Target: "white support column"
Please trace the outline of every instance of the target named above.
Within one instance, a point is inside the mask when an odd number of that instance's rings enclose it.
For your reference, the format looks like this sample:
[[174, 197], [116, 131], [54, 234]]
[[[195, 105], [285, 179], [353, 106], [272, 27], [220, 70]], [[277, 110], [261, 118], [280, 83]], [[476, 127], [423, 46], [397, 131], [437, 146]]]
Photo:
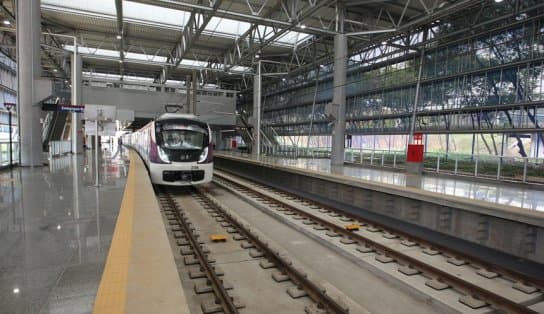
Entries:
[[253, 115], [254, 119], [253, 132], [253, 137], [254, 141], [252, 149], [252, 153], [258, 158], [260, 157], [261, 141], [260, 128], [261, 130], [261, 86], [262, 82], [261, 69], [261, 61], [259, 60], [253, 82]]
[[17, 53], [18, 75], [18, 98], [20, 146], [20, 166], [43, 166], [42, 137], [42, 128], [40, 122], [41, 109], [39, 106], [39, 99], [35, 96], [36, 80], [40, 77], [41, 73], [40, 43], [41, 31], [41, 19], [40, 0], [17, 1]]
[[197, 113], [197, 97], [198, 79], [197, 71], [193, 69], [192, 74], [192, 108], [191, 110], [192, 114], [196, 115]]
[[[82, 60], [81, 56], [77, 52], [77, 45], [75, 45], [74, 54], [72, 58], [72, 105], [81, 105], [82, 99], [81, 95], [82, 75]], [[81, 113], [72, 113], [72, 128], [71, 132], [72, 146], [72, 153], [75, 154], [81, 153], [83, 150], [83, 133], [81, 129], [82, 125], [81, 120]]]
[[344, 161], [346, 122], [346, 87], [347, 53], [347, 36], [344, 32], [343, 23], [344, 25], [344, 11], [342, 7], [338, 7], [337, 28], [339, 34], [335, 35], [334, 42], [334, 61], [333, 84], [333, 103], [338, 106], [338, 114], [334, 123], [332, 134], [332, 142], [331, 165], [343, 165]]

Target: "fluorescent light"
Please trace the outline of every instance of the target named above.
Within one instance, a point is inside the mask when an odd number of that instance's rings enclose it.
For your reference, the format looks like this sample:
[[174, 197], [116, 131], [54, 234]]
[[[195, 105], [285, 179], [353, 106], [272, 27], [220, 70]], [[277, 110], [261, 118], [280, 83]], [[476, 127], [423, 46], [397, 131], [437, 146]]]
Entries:
[[53, 72], [58, 72], [58, 70], [57, 69], [53, 69]]
[[8, 20], [4, 20], [3, 23], [5, 25], [11, 25], [11, 22]]
[[56, 228], [58, 229], [56, 230], [61, 230], [61, 226], [59, 223]]
[[118, 40], [122, 39], [122, 37], [119, 33], [116, 37]]
[[15, 294], [18, 294], [20, 291], [20, 289], [16, 287], [13, 289], [13, 293]]
[[305, 29], [306, 27], [306, 25], [302, 24], [301, 23], [300, 28]]
[[500, 3], [504, 1], [502, 0], [493, 0], [496, 2], [494, 3]]
[[261, 55], [257, 54], [256, 53], [255, 58], [260, 58], [260, 56]]

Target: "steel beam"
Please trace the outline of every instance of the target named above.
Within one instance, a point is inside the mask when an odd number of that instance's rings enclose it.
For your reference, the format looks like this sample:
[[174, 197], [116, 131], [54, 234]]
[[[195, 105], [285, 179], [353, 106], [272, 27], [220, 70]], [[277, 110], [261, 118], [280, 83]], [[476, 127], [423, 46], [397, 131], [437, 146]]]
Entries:
[[[211, 10], [207, 10], [194, 9], [186, 25], [183, 29], [180, 38], [173, 49], [170, 56], [167, 59], [167, 63], [173, 64], [173, 67], [177, 67], [197, 40], [215, 14], [222, 2], [222, 0], [212, 0], [210, 3], [210, 7], [205, 7]], [[168, 65], [163, 68], [157, 82], [163, 84], [167, 81], [169, 74], [169, 68], [172, 67]], [[204, 1], [200, 0], [199, 5]]]
[[276, 29], [273, 27], [274, 34], [268, 37], [264, 36], [257, 45], [249, 45], [246, 50], [240, 50], [236, 53], [232, 53], [227, 59], [231, 62], [226, 68], [227, 71], [236, 65], [241, 64], [244, 59], [248, 57], [252, 57], [259, 53], [267, 46], [290, 30], [295, 29], [297, 25], [301, 24], [305, 20], [310, 17], [321, 8], [333, 3], [333, 1], [324, 0], [311, 7], [304, 12], [300, 12], [295, 20], [294, 20], [287, 26], [281, 29]]
[[123, 0], [115, 0], [116, 11], [117, 25], [117, 36], [121, 36], [119, 43], [120, 43], [119, 55], [120, 57], [119, 62], [120, 74], [121, 80], [123, 80], [124, 72], [124, 49], [125, 51], [124, 44], [124, 36], [123, 11]]
[[[215, 10], [216, 15], [229, 19], [269, 26], [280, 27], [290, 27], [292, 23], [290, 22], [271, 18], [267, 18], [257, 15], [253, 15], [241, 13], [224, 9]], [[213, 11], [212, 8], [202, 5], [185, 2], [170, 0], [126, 0], [132, 2], [143, 3], [161, 7], [163, 7], [185, 11], [199, 10], [204, 11]], [[325, 29], [312, 27], [306, 27], [296, 26], [291, 29], [300, 32], [314, 34], [323, 34], [334, 35], [336, 32]]]

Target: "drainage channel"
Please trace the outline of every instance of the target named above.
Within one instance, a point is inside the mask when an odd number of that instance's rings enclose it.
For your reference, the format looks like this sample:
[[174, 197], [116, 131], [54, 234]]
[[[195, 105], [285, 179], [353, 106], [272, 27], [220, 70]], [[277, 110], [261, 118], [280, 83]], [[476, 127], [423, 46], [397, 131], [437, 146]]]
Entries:
[[[409, 247], [420, 246], [426, 255], [432, 256], [439, 255], [449, 256], [447, 263], [460, 266], [473, 263], [463, 255], [439, 251], [426, 241], [418, 241], [403, 234], [396, 234], [394, 230], [389, 230], [385, 227], [376, 225], [349, 214], [285, 192], [276, 190], [266, 186], [217, 171], [213, 174], [215, 182], [226, 188], [260, 201], [284, 215], [291, 217], [316, 230], [321, 230], [331, 237], [340, 237], [343, 244], [355, 244], [361, 253], [376, 253], [376, 260], [385, 263], [393, 262], [399, 264], [399, 271], [408, 276], [420, 274], [429, 278], [426, 284], [437, 290], [452, 288], [463, 293], [458, 301], [473, 309], [483, 308], [488, 306], [509, 312], [522, 313], [538, 313], [529, 306], [542, 301], [542, 293], [526, 278], [517, 279], [510, 273], [504, 274], [506, 278], [514, 283], [510, 288], [526, 293], [528, 301], [516, 302], [495, 291], [487, 289], [482, 285], [460, 277], [455, 274], [404, 251], [376, 240], [371, 236], [360, 234], [359, 228], [365, 227], [366, 231], [373, 232], [383, 232], [385, 237], [392, 239], [398, 239], [400, 244]], [[494, 272], [492, 265], [484, 265], [488, 267], [478, 267], [478, 275], [490, 279], [502, 277], [500, 272]], [[337, 220], [333, 222], [329, 217], [333, 217]], [[477, 261], [477, 265], [482, 265], [482, 261]], [[325, 219], [324, 215], [330, 216]]]

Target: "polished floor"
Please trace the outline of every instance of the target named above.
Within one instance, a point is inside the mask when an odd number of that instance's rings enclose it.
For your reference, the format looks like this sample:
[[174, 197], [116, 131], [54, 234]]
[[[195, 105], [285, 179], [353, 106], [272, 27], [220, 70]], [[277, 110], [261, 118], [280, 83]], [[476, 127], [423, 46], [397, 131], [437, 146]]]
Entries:
[[106, 151], [99, 162], [99, 188], [95, 186], [96, 167], [92, 155], [89, 151], [76, 157], [69, 155], [53, 159], [48, 166], [33, 168], [17, 168], [0, 171], [0, 313], [90, 313], [92, 308], [111, 240], [125, 185], [128, 171], [128, 162], [125, 154], [117, 152], [113, 157]]
[[[410, 175], [400, 172], [346, 165], [331, 168], [330, 159], [314, 159], [304, 158], [294, 159], [263, 156], [262, 161], [321, 172], [338, 174], [350, 177], [393, 185], [410, 187], [436, 193], [478, 200], [498, 204], [513, 206], [529, 210], [544, 211], [544, 191], [521, 186], [517, 187], [510, 184], [479, 182], [468, 180], [461, 177], [455, 178], [450, 176], [446, 176]], [[236, 156], [250, 158], [256, 158], [248, 155], [232, 154]], [[231, 154], [230, 152], [220, 152], [220, 154]]]

